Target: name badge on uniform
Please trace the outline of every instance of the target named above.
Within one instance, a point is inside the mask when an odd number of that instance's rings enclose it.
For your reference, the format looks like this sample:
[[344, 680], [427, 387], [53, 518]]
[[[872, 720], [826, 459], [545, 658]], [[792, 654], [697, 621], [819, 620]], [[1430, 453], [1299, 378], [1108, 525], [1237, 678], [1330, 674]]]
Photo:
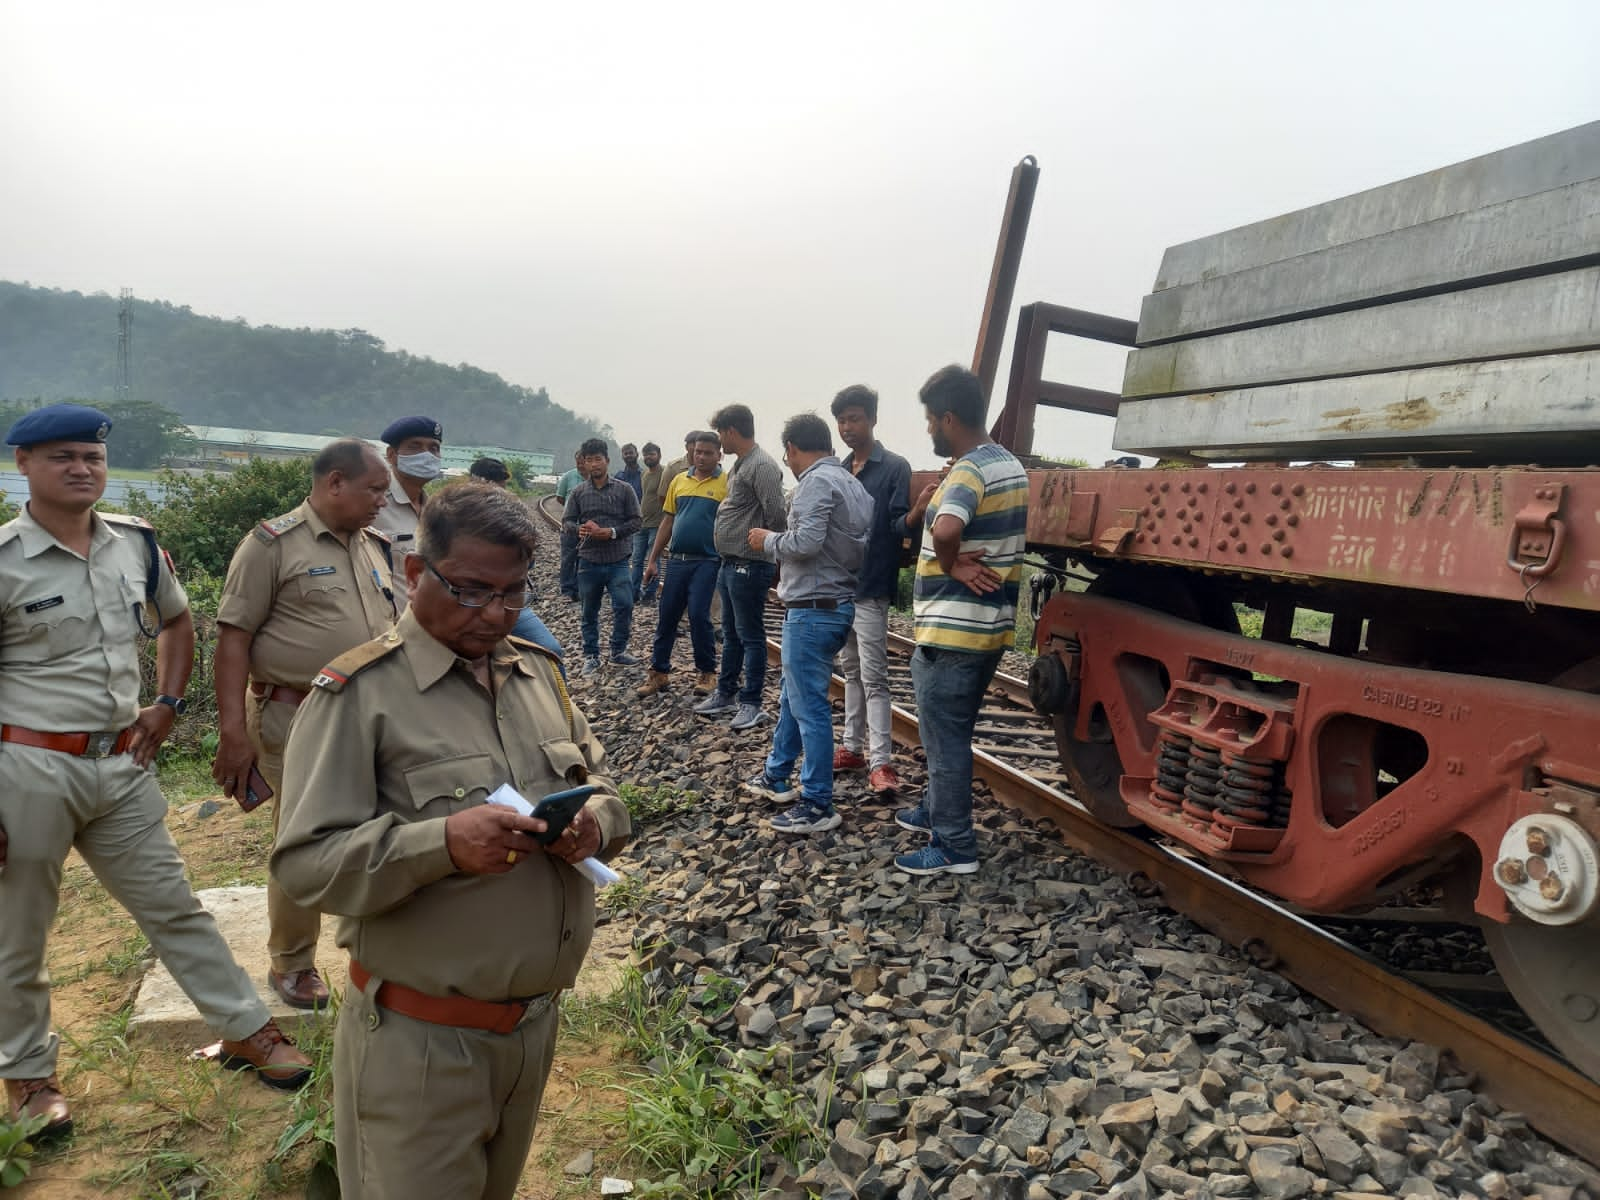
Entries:
[[310, 576], [321, 576], [332, 575], [336, 573], [336, 567], [331, 565], [310, 568], [307, 573]]
[[56, 596], [26, 604], [23, 611], [27, 614], [31, 614], [46, 610], [64, 604], [64, 595]]
[[409, 533], [397, 534], [392, 538], [393, 542], [398, 543], [411, 541], [415, 539], [415, 534]]

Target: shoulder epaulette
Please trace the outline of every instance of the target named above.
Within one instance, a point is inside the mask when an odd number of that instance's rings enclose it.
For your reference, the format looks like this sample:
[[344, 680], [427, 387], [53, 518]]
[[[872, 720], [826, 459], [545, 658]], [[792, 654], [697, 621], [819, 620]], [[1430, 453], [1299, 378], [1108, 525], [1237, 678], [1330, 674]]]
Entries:
[[304, 516], [294, 513], [289, 513], [267, 521], [260, 522], [254, 531], [256, 537], [266, 544], [270, 544], [289, 530], [304, 522]]
[[378, 544], [378, 548], [392, 575], [394, 568], [393, 539], [386, 533], [372, 526], [364, 527], [364, 533]]
[[560, 656], [547, 647], [514, 635], [507, 635], [507, 640], [519, 650], [532, 650], [548, 658], [559, 666], [562, 661]]
[[391, 630], [382, 636], [352, 649], [334, 659], [313, 680], [313, 687], [336, 693], [340, 692], [355, 675], [400, 648], [402, 640], [396, 631]]
[[98, 514], [108, 523], [127, 525], [143, 531], [152, 531], [153, 527], [150, 522], [141, 517], [129, 514], [102, 512]]
[[154, 600], [159, 587], [161, 561], [165, 561], [170, 572], [176, 575], [171, 558], [158, 546], [156, 533], [152, 524], [143, 518], [129, 514], [100, 513], [101, 518], [109, 524], [126, 526], [137, 532], [144, 541], [148, 558], [148, 566], [145, 590], [146, 603]]

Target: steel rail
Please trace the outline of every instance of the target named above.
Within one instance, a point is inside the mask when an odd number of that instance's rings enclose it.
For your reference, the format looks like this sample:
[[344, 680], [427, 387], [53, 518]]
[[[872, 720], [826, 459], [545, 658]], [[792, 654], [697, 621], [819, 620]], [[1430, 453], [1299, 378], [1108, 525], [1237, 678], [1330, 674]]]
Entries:
[[[973, 747], [974, 772], [1004, 805], [1053, 825], [1066, 844], [1130, 878], [1136, 886], [1239, 949], [1260, 968], [1273, 971], [1384, 1036], [1415, 1039], [1448, 1049], [1498, 1104], [1523, 1114], [1534, 1129], [1592, 1162], [1600, 1162], [1600, 1085], [1553, 1057], [1390, 971], [1388, 967], [1303, 918], [1249, 891], [1176, 848], [1098, 823], [1068, 792], [1014, 767], [987, 749]], [[891, 709], [894, 740], [909, 747], [922, 744], [916, 713], [897, 703]], [[996, 689], [1010, 702], [1028, 707], [1026, 681], [998, 675]], [[535, 507], [545, 522], [560, 526], [545, 496]], [[912, 640], [890, 633], [891, 648], [908, 656]], [[769, 660], [780, 662], [779, 641], [768, 637]], [[833, 695], [842, 695], [843, 681], [837, 674], [832, 680]]]
[[[1592, 1162], [1600, 1162], [1600, 1085], [1554, 1057], [1402, 977], [1371, 956], [1231, 880], [1174, 847], [1099, 823], [1064, 789], [1042, 781], [976, 744], [973, 748], [974, 776], [986, 782], [997, 799], [1013, 809], [1053, 824], [1066, 844], [1135, 881], [1136, 886], [1242, 951], [1258, 967], [1275, 972], [1383, 1036], [1414, 1039], [1447, 1049], [1476, 1077], [1478, 1086], [1504, 1108], [1522, 1113], [1536, 1130]], [[891, 707], [893, 738], [905, 747], [922, 744], [916, 713], [897, 703]], [[997, 675], [998, 689], [1007, 699], [1028, 705], [1026, 682]], [[904, 654], [912, 640], [891, 633], [891, 645]], [[769, 659], [779, 661], [779, 643], [768, 637]], [[843, 679], [835, 674], [830, 689], [842, 697]]]

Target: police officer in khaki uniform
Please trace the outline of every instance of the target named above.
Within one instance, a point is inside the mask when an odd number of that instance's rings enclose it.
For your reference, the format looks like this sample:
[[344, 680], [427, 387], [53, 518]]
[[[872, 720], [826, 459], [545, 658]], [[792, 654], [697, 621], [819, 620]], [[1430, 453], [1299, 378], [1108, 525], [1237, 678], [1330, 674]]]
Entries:
[[[5, 1080], [11, 1114], [47, 1116], [46, 1134], [70, 1133], [71, 1115], [55, 1074], [59, 1040], [50, 1028], [50, 981], [44, 965], [47, 931], [56, 913], [63, 861], [75, 847], [111, 894], [125, 906], [200, 1013], [223, 1037], [221, 1059], [228, 1066], [253, 1068], [273, 1087], [298, 1087], [308, 1075], [309, 1061], [282, 1035], [185, 879], [184, 865], [164, 824], [167, 806], [149, 766], [179, 712], [193, 663], [195, 636], [187, 598], [145, 522], [93, 511], [106, 485], [108, 417], [93, 408], [60, 403], [36, 410], [16, 422], [6, 436], [31, 492], [26, 512], [0, 528], [0, 783], [0, 1074]], [[140, 708], [138, 634], [156, 636], [158, 699]]]
[[[390, 538], [398, 559], [413, 548], [419, 519], [424, 503], [423, 490], [426, 484], [442, 475], [442, 425], [430, 416], [412, 416], [397, 419], [384, 429], [380, 439], [387, 444], [386, 459], [394, 478], [388, 492], [388, 502], [375, 521], [375, 527]], [[400, 596], [400, 608], [405, 608], [405, 598]]]
[[[220, 600], [214, 677], [219, 716], [219, 746], [211, 771], [225, 794], [250, 804], [250, 772], [254, 766], [275, 794], [282, 794], [282, 751], [294, 713], [320, 669], [342, 653], [383, 633], [397, 617], [388, 543], [382, 534], [366, 529], [385, 504], [390, 474], [374, 447], [358, 438], [330, 442], [312, 461], [312, 494], [292, 512], [262, 523], [242, 539], [232, 558]], [[314, 964], [321, 914], [296, 904], [269, 878], [267, 889], [269, 924], [269, 984], [288, 1004], [305, 1010], [324, 1006], [330, 995]], [[274, 808], [274, 832], [282, 798]]]
[[[286, 753], [284, 812], [270, 868], [284, 890], [299, 902], [342, 915], [337, 942], [349, 950], [351, 986], [341, 1007], [335, 1039], [335, 1125], [339, 1175], [346, 1200], [512, 1198], [528, 1152], [555, 1044], [557, 992], [573, 984], [592, 937], [593, 886], [568, 864], [617, 852], [631, 831], [627, 812], [605, 774], [603, 749], [566, 693], [554, 659], [534, 644], [505, 638], [529, 592], [526, 576], [537, 536], [527, 506], [501, 489], [463, 483], [429, 497], [415, 550], [404, 562], [412, 603], [392, 631], [330, 663], [295, 716]], [[600, 789], [548, 850], [535, 837], [545, 823], [484, 802], [499, 785], [509, 784], [533, 801], [586, 780]]]

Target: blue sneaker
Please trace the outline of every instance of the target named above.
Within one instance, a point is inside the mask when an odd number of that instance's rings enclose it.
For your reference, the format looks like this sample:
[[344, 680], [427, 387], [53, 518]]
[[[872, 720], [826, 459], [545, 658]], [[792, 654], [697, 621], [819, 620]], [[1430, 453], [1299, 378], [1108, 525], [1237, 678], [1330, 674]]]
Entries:
[[913, 852], [896, 856], [894, 862], [897, 869], [913, 875], [958, 874], [975, 874], [978, 869], [978, 857], [956, 854], [936, 844], [930, 844]]
[[793, 834], [805, 834], [829, 831], [839, 826], [843, 820], [832, 806], [825, 809], [810, 802], [802, 800], [784, 813], [771, 819], [768, 824], [775, 831]]
[[899, 810], [895, 816], [895, 823], [906, 831], [931, 834], [931, 818], [924, 804], [919, 804], [915, 807]]
[[799, 790], [786, 781], [775, 781], [769, 778], [764, 771], [742, 784], [744, 790], [757, 796], [778, 803], [788, 803], [798, 800], [800, 795]]

